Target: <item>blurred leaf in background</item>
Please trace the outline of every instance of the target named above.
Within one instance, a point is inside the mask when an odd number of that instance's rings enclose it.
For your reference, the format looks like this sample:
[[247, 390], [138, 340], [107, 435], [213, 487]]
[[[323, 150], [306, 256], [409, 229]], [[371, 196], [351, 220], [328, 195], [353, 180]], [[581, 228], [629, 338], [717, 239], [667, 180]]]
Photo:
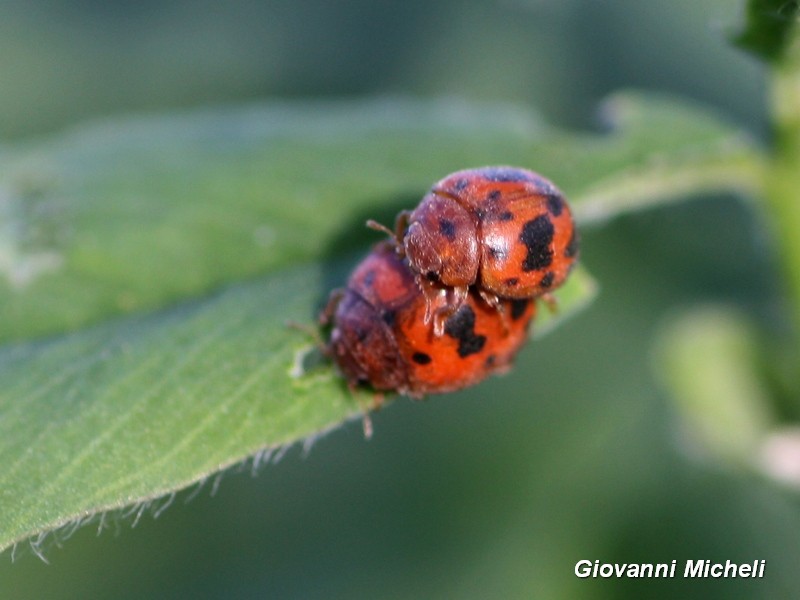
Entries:
[[497, 3], [411, 0], [401, 3], [308, 0], [301, 9], [293, 0], [234, 0], [223, 7], [209, 0], [158, 2], [31, 0], [3, 0], [0, 33], [0, 140], [52, 130], [88, 117], [166, 107], [184, 107], [272, 97], [346, 96], [381, 93], [460, 96], [476, 100], [521, 102], [542, 108], [556, 123], [590, 124], [598, 102], [616, 89], [634, 86], [683, 94], [720, 106], [751, 125], [763, 124], [763, 75], [758, 66], [729, 47], [725, 36], [743, 20], [745, 8], [728, 0], [678, 0], [672, 3], [624, 1], [601, 3], [584, 0], [506, 0]]
[[741, 30], [733, 38], [737, 45], [770, 62], [777, 62], [785, 52], [790, 43], [800, 7], [795, 0], [747, 0], [747, 19]]

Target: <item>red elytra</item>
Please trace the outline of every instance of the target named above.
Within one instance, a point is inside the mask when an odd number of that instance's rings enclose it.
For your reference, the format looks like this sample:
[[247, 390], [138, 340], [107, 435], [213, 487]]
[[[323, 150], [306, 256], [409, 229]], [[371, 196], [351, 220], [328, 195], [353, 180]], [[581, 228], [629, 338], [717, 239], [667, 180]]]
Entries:
[[531, 300], [499, 300], [503, 313], [491, 306], [475, 291], [467, 293], [460, 307], [443, 321], [442, 335], [436, 335], [424, 318], [429, 301], [438, 309], [449, 301], [444, 290], [434, 296], [424, 296], [406, 259], [398, 255], [392, 243], [382, 242], [355, 268], [345, 289], [334, 292], [322, 318], [323, 322], [332, 322], [332, 330], [326, 351], [335, 361], [351, 387], [367, 384], [379, 392], [397, 392], [417, 399], [429, 394], [449, 392], [473, 385], [490, 375], [508, 371], [515, 355], [527, 338], [529, 325], [535, 314], [535, 302]]
[[[527, 299], [545, 296], [563, 284], [578, 257], [579, 240], [569, 205], [556, 186], [537, 173], [521, 168], [501, 166], [458, 171], [437, 182], [414, 210], [400, 212], [392, 235], [398, 252], [407, 258], [418, 284], [428, 300], [425, 322], [433, 316], [436, 335], [442, 334], [444, 320], [459, 309], [466, 300], [470, 287], [474, 287], [487, 302], [503, 310], [501, 299]], [[440, 306], [434, 306], [442, 288], [449, 289], [449, 300]], [[384, 227], [370, 221], [370, 226], [387, 231]]]

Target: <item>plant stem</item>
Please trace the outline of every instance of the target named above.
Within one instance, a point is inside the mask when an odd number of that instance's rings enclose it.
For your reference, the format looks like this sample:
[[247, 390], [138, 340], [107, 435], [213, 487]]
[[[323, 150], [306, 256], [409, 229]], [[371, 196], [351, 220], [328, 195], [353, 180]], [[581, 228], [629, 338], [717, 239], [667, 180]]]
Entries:
[[772, 102], [775, 136], [775, 151], [766, 186], [767, 200], [770, 206], [786, 279], [795, 342], [800, 334], [800, 36], [796, 30], [791, 45], [781, 63], [773, 68]]

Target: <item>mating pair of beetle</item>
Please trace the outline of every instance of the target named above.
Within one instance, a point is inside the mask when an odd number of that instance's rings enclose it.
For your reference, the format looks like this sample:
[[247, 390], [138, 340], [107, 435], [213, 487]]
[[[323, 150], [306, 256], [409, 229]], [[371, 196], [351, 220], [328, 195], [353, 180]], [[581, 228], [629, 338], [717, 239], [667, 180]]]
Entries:
[[394, 231], [369, 220], [368, 226], [389, 233], [389, 240], [377, 244], [350, 276], [346, 289], [334, 291], [320, 320], [333, 325], [326, 351], [339, 367], [351, 387], [368, 384], [377, 392], [398, 392], [418, 399], [427, 394], [448, 392], [477, 383], [491, 374], [509, 370], [513, 357], [527, 338], [528, 327], [535, 315], [537, 297], [552, 302], [550, 293], [564, 282], [578, 257], [578, 238], [571, 212], [563, 194], [548, 180], [531, 171], [512, 167], [486, 167], [456, 172], [436, 183], [413, 211], [403, 211], [397, 217]]

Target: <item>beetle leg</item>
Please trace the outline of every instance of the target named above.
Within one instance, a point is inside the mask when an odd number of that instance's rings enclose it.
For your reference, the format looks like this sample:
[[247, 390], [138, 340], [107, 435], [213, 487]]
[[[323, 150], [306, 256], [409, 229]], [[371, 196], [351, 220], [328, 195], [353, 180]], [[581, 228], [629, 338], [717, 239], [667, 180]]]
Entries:
[[510, 330], [509, 317], [505, 309], [505, 306], [496, 294], [479, 289], [479, 295], [486, 304], [497, 311], [501, 318], [504, 334], [508, 334]]

